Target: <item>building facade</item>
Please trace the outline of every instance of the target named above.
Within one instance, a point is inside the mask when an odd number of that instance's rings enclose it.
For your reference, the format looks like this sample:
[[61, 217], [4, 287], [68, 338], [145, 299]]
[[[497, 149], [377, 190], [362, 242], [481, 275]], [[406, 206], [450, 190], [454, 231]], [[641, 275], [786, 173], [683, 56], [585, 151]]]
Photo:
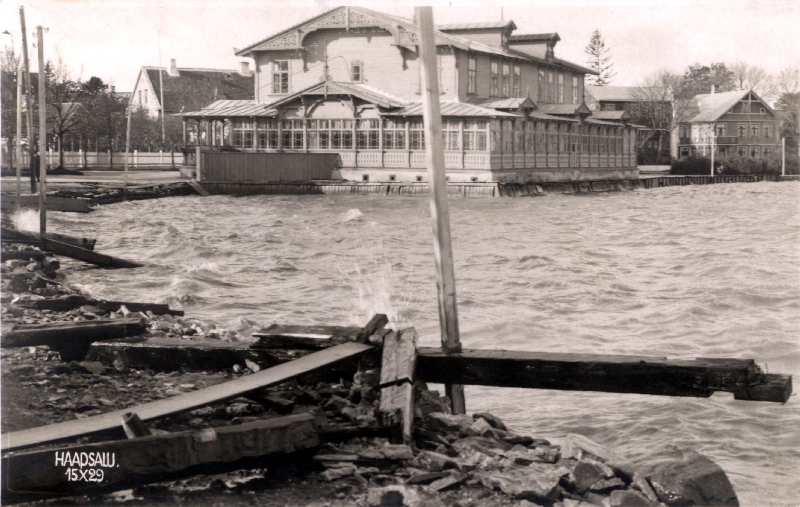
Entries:
[[713, 148], [717, 157], [736, 156], [755, 158], [767, 157], [779, 152], [779, 129], [780, 121], [774, 110], [752, 90], [739, 90], [728, 92], [698, 95], [693, 98], [694, 115], [689, 121], [679, 124], [679, 156], [710, 156]]
[[[228, 145], [241, 150], [278, 151], [334, 151], [340, 154], [342, 168], [333, 176], [356, 181], [425, 181], [426, 174], [417, 29], [411, 21], [358, 7], [339, 7], [237, 51], [237, 56], [253, 58], [255, 65], [255, 100], [219, 100], [200, 110], [182, 114], [187, 130], [187, 141], [194, 139], [213, 145]], [[559, 39], [558, 34], [513, 34], [516, 27], [511, 21], [437, 26], [435, 33], [447, 175], [450, 181], [551, 181], [627, 179], [637, 176], [634, 128], [620, 123], [593, 118], [584, 103], [584, 75], [593, 71], [556, 57], [554, 48]]]

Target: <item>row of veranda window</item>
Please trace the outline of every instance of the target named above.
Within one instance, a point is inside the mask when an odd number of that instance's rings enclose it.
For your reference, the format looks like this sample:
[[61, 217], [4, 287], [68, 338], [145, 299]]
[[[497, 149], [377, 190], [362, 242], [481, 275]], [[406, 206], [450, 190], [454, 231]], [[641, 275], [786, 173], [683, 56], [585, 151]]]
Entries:
[[[233, 123], [233, 146], [240, 149], [337, 150], [380, 150], [380, 122], [383, 121], [383, 150], [425, 150], [424, 126], [422, 120], [408, 120], [408, 131], [403, 120], [358, 119], [286, 120], [259, 119], [257, 132], [254, 119], [235, 119]], [[460, 120], [444, 120], [442, 130], [444, 149], [450, 151], [488, 151], [517, 152], [568, 152], [621, 154], [632, 149], [633, 143], [629, 142], [621, 128], [519, 120], [468, 120], [463, 121], [463, 132]], [[308, 146], [304, 146], [306, 133]]]

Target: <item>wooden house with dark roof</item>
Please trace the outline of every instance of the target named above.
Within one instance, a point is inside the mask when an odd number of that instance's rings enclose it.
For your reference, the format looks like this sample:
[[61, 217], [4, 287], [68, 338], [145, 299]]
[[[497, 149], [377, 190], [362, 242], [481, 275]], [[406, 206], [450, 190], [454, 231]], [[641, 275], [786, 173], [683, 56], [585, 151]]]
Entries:
[[[279, 32], [238, 51], [236, 56], [252, 58], [255, 63], [254, 100], [221, 100], [182, 114], [187, 130], [187, 140], [199, 138], [212, 145], [230, 145], [243, 151], [288, 152], [337, 152], [342, 164], [333, 176], [356, 181], [425, 181], [426, 173], [417, 29], [411, 20], [359, 7], [339, 7]], [[447, 174], [450, 181], [548, 181], [628, 179], [637, 177], [634, 128], [623, 124], [593, 118], [583, 99], [584, 75], [594, 71], [556, 57], [553, 48], [560, 39], [557, 34], [514, 34], [517, 25], [511, 22], [440, 25], [435, 29]], [[562, 114], [550, 114], [550, 107], [557, 106]]]
[[712, 145], [716, 156], [738, 156], [756, 158], [766, 157], [778, 152], [780, 120], [773, 109], [752, 90], [738, 90], [727, 92], [697, 95], [692, 100], [692, 115], [689, 121], [679, 124], [679, 156], [697, 155], [702, 156], [711, 156]]
[[254, 77], [249, 69], [249, 65], [245, 61], [239, 70], [185, 68], [177, 67], [176, 60], [172, 58], [170, 68], [158, 67], [142, 67], [133, 91], [130, 95], [130, 102], [133, 107], [144, 109], [153, 117], [159, 116], [161, 109], [161, 82], [164, 87], [163, 97], [165, 114], [172, 114], [200, 109], [217, 100], [252, 100], [254, 96]]

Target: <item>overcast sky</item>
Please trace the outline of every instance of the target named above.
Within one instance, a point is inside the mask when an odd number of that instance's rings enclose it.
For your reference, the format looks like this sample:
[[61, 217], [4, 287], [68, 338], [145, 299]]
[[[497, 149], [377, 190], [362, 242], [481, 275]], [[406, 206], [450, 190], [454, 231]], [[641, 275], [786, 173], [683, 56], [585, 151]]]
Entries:
[[[510, 19], [517, 23], [517, 33], [559, 32], [561, 40], [556, 47], [556, 56], [581, 64], [586, 64], [585, 48], [594, 29], [599, 29], [611, 54], [616, 74], [613, 85], [634, 85], [640, 77], [662, 68], [681, 72], [692, 63], [732, 62], [739, 61], [760, 65], [772, 74], [800, 63], [800, 0], [626, 0], [593, 2], [577, 0], [534, 0], [500, 3], [467, 0], [433, 1], [435, 23], [471, 22]], [[47, 60], [60, 56], [77, 77], [98, 76], [121, 91], [132, 91], [140, 66], [159, 65], [159, 29], [162, 65], [167, 66], [171, 57], [177, 59], [178, 67], [238, 68], [239, 58], [234, 57], [234, 51], [343, 3], [329, 1], [215, 0], [33, 0], [24, 3], [29, 34], [34, 34], [37, 24], [47, 28], [44, 45]], [[0, 32], [7, 29], [13, 36], [17, 50], [20, 46], [19, 1], [0, 0]], [[349, 2], [411, 19], [414, 1]], [[11, 37], [3, 34], [0, 44], [11, 46]], [[36, 63], [36, 50], [31, 48], [32, 64]]]

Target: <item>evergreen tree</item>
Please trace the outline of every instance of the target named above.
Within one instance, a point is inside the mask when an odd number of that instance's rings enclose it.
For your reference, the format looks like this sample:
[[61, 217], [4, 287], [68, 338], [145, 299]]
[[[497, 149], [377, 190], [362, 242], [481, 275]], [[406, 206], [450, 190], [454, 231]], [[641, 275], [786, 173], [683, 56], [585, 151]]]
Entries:
[[614, 65], [609, 61], [611, 60], [610, 49], [605, 47], [605, 43], [598, 29], [595, 29], [589, 43], [585, 48], [585, 52], [589, 57], [587, 61], [588, 67], [600, 74], [597, 76], [588, 76], [588, 84], [598, 86], [608, 85], [616, 74], [612, 69]]

